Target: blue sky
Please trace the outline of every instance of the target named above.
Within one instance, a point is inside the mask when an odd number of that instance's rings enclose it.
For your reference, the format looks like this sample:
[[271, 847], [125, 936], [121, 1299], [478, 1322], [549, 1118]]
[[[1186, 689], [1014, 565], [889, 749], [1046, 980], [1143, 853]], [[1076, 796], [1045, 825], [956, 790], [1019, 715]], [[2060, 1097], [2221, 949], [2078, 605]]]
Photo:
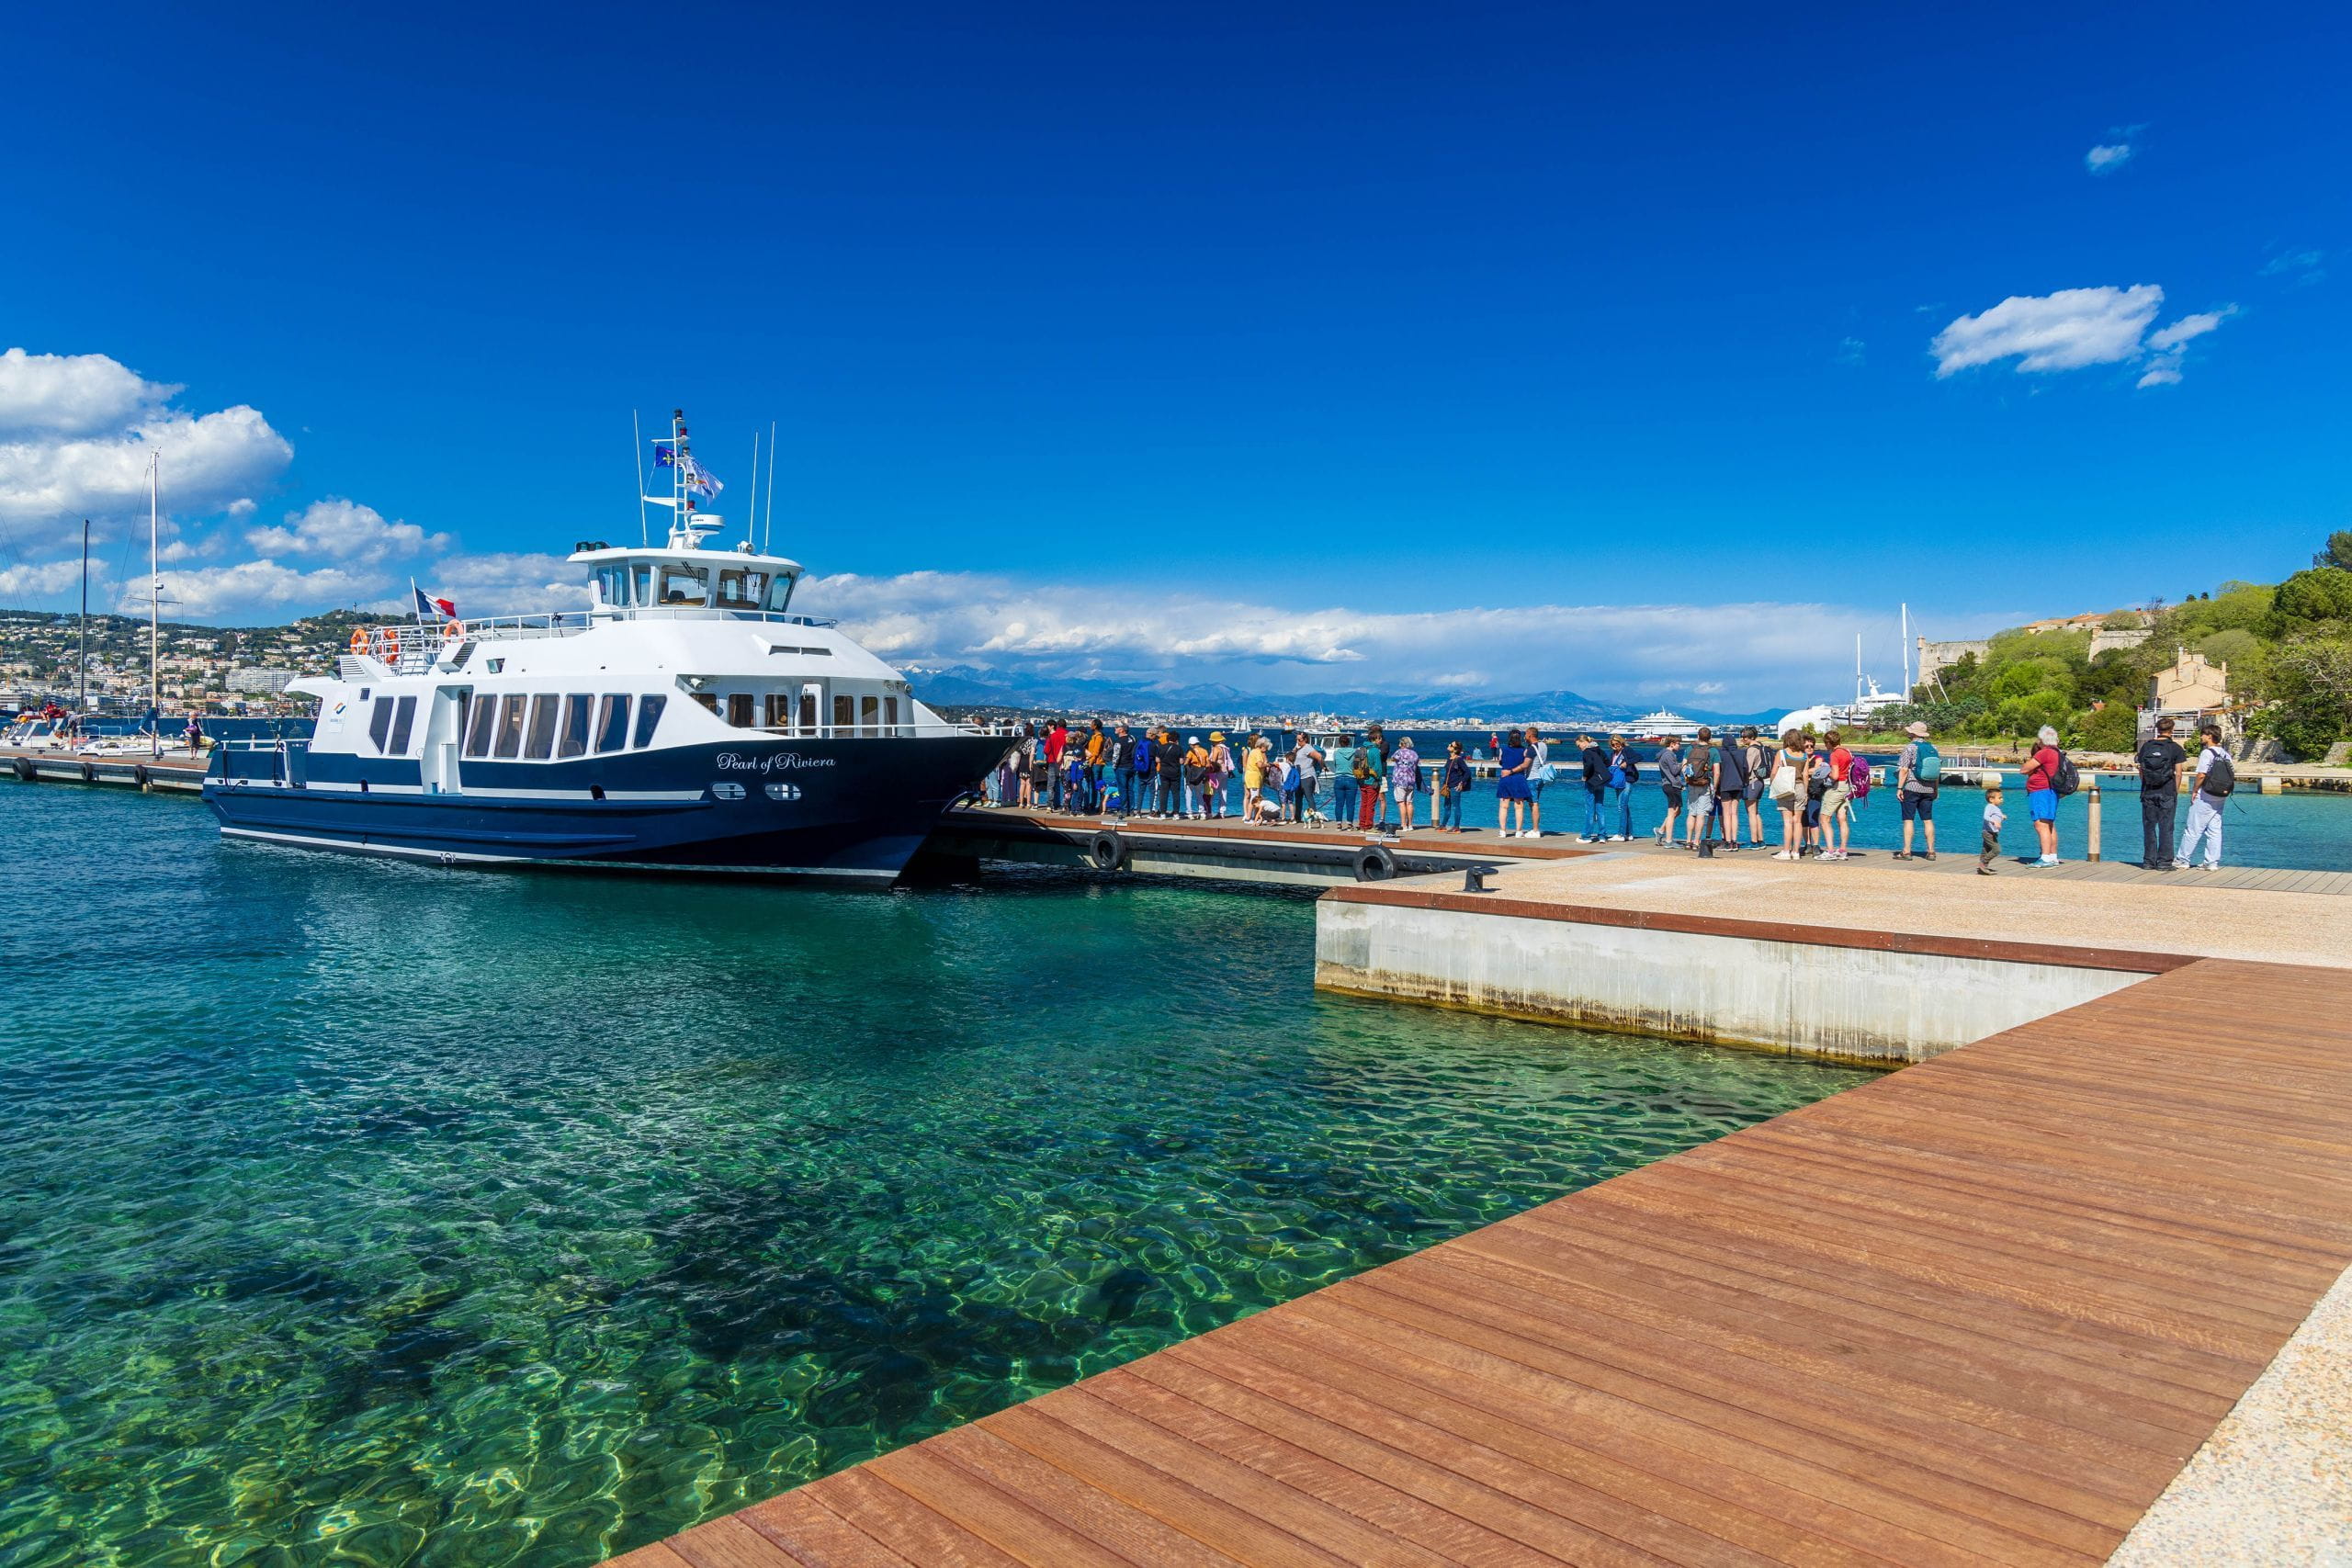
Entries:
[[331, 9], [45, 9], [17, 17], [10, 92], [0, 256], [0, 598], [63, 607], [67, 513], [120, 526], [150, 443], [174, 485], [175, 592], [209, 619], [274, 619], [426, 578], [477, 607], [534, 600], [568, 573], [543, 555], [632, 526], [628, 412], [688, 408], [702, 457], [742, 496], [753, 429], [781, 422], [777, 540], [820, 575], [808, 591], [899, 659], [1224, 679], [1260, 688], [1543, 686], [1731, 705], [1822, 696], [1862, 629], [1890, 678], [1897, 600], [1941, 634], [2290, 571], [2351, 514], [2343, 386], [2352, 276], [2340, 73], [2352, 24], [2320, 7], [1611, 8], [1478, 6]]

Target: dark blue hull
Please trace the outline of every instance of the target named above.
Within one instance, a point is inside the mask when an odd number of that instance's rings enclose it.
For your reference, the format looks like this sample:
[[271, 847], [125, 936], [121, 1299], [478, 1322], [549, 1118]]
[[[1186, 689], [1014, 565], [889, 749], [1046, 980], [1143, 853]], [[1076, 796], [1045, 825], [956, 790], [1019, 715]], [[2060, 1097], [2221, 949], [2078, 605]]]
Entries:
[[427, 789], [417, 760], [254, 751], [218, 754], [202, 793], [229, 835], [307, 847], [423, 859], [453, 865], [562, 864], [729, 874], [780, 874], [822, 881], [885, 883], [896, 877], [929, 835], [943, 810], [994, 766], [1011, 742], [977, 735], [883, 739], [789, 739], [755, 736], [725, 744], [626, 753], [560, 762], [466, 761], [456, 790]]

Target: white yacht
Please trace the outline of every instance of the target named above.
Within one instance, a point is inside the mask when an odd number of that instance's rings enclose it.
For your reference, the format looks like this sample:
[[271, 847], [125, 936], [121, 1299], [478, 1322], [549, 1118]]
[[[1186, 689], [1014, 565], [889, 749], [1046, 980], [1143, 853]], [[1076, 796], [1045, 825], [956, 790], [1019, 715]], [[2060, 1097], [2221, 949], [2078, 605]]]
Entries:
[[947, 806], [980, 780], [1006, 750], [1005, 739], [944, 721], [917, 700], [900, 673], [825, 622], [789, 611], [802, 565], [752, 547], [712, 547], [722, 519], [695, 512], [696, 470], [681, 414], [660, 446], [673, 493], [644, 500], [673, 511], [666, 541], [635, 547], [583, 540], [570, 556], [591, 580], [588, 608], [482, 620], [443, 615], [356, 631], [334, 676], [300, 679], [287, 688], [321, 705], [308, 741], [228, 742], [215, 748], [203, 792], [228, 836], [457, 864], [555, 863], [716, 873], [769, 873], [834, 882], [887, 883], [900, 874]]

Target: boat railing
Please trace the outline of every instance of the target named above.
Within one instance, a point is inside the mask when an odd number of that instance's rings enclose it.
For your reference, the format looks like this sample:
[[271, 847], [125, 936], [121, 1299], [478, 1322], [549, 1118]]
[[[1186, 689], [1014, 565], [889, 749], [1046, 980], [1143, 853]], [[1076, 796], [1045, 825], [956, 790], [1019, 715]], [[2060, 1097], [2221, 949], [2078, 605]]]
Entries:
[[302, 787], [307, 784], [307, 755], [311, 741], [307, 738], [285, 737], [260, 737], [220, 739], [210, 748], [208, 778], [232, 784], [260, 783]]
[[496, 641], [571, 637], [585, 632], [599, 620], [633, 619], [723, 619], [816, 628], [834, 627], [837, 620], [786, 613], [702, 606], [649, 606], [620, 610], [574, 610], [450, 620], [435, 625], [394, 624], [367, 628], [354, 636], [350, 655], [365, 655], [400, 674], [425, 673], [438, 658], [469, 641]]

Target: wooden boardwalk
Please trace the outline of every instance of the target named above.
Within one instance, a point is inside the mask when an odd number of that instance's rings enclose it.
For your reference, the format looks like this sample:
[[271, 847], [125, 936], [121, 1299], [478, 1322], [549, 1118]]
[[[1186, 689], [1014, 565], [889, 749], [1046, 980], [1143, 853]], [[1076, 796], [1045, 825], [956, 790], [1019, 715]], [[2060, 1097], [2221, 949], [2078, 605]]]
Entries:
[[2048, 1564], [2103, 1562], [2352, 1258], [2352, 972], [2206, 959], [1667, 1159], [628, 1554], [628, 1568], [1062, 1564]]

